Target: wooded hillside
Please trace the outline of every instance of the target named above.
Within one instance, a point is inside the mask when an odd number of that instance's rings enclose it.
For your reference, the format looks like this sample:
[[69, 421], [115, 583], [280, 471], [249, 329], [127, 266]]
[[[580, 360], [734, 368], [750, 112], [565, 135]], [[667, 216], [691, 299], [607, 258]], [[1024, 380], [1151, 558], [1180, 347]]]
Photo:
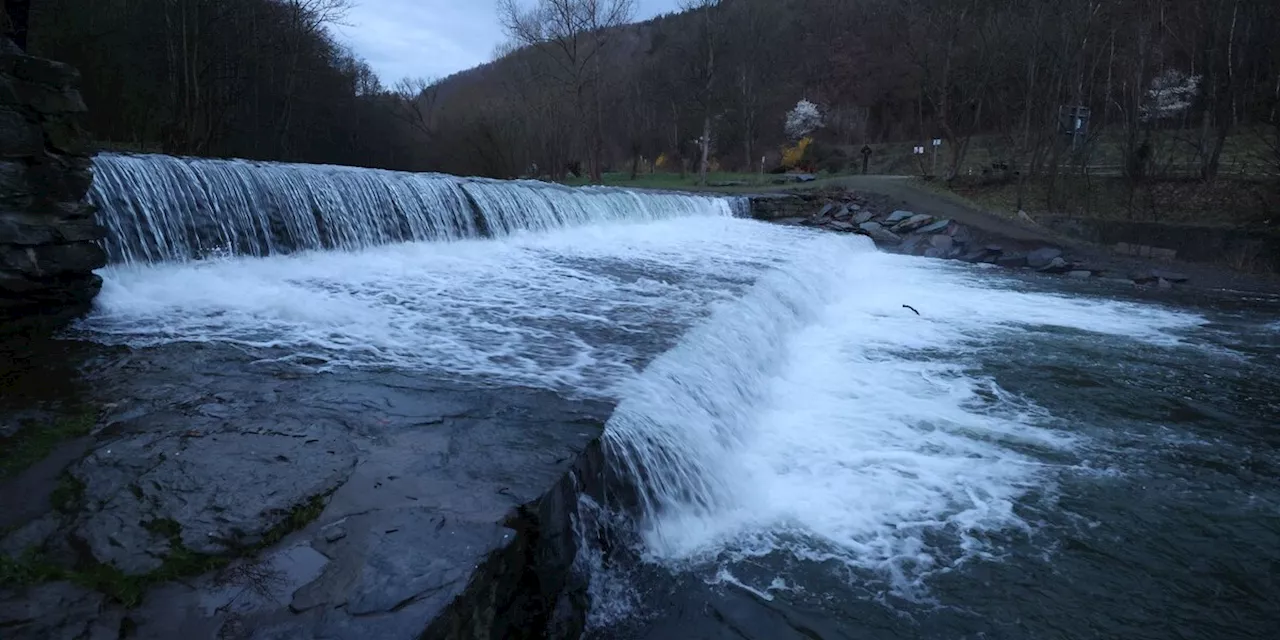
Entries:
[[[326, 27], [341, 13], [345, 0], [33, 0], [31, 50], [81, 68], [92, 130], [100, 139], [117, 146], [177, 153], [352, 164], [502, 177], [592, 175], [607, 171], [730, 169], [752, 171], [779, 166], [783, 149], [797, 144], [783, 130], [787, 114], [802, 99], [817, 104], [822, 122], [798, 162], [810, 169], [846, 169], [861, 162], [856, 152], [866, 143], [943, 141], [938, 173], [947, 177], [972, 171], [977, 156], [1000, 171], [1051, 177], [1110, 162], [1121, 175], [1137, 180], [1174, 173], [1212, 180], [1222, 169], [1228, 140], [1247, 139], [1252, 173], [1280, 172], [1277, 114], [1280, 96], [1280, 4], [1272, 0], [689, 0], [684, 12], [625, 26], [629, 0], [518, 0], [500, 3], [500, 17], [512, 40], [495, 62], [435, 82], [405, 82], [388, 91], [361, 60], [337, 44]], [[1087, 123], [1076, 136], [1066, 134], [1074, 127], [1073, 108], [1088, 109]], [[975, 135], [999, 151], [973, 152]]]
[[[589, 102], [599, 105], [605, 125], [597, 141], [590, 121], [576, 116], [559, 71], [566, 61], [564, 37], [548, 31], [541, 44], [517, 50], [494, 63], [443, 81], [424, 101], [435, 111], [435, 164], [449, 171], [508, 176], [537, 171], [557, 175], [574, 162], [589, 163], [598, 144], [605, 169], [621, 171], [662, 157], [667, 166], [696, 170], [704, 126], [710, 131], [710, 162], [717, 167], [751, 171], [778, 165], [780, 149], [795, 142], [784, 135], [785, 114], [803, 98], [818, 104], [824, 120], [808, 159], [811, 168], [841, 168], [857, 162], [856, 150], [866, 143], [943, 140], [940, 175], [962, 173], [975, 135], [998, 140], [1006, 170], [1044, 174], [1097, 164], [1102, 156], [1118, 156], [1119, 171], [1136, 178], [1177, 169], [1207, 179], [1220, 172], [1225, 142], [1232, 133], [1256, 138], [1259, 162], [1274, 164], [1280, 77], [1280, 2], [1255, 0], [693, 0], [686, 12], [611, 31], [607, 38], [575, 35], [576, 45], [601, 48], [598, 68], [587, 67]], [[606, 3], [571, 0], [526, 0], [523, 6], [556, 11]], [[1072, 107], [1088, 109], [1088, 119], [1077, 137], [1066, 133], [1073, 124]]]

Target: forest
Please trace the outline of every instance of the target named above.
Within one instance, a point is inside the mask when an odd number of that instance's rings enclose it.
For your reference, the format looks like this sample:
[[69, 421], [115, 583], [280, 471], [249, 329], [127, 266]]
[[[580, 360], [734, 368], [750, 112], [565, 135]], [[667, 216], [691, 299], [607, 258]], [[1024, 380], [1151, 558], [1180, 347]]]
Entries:
[[[1106, 164], [1133, 182], [1174, 174], [1210, 182], [1223, 172], [1280, 173], [1280, 4], [1272, 0], [686, 0], [680, 11], [635, 24], [632, 0], [501, 0], [496, 11], [509, 39], [487, 64], [441, 79], [395, 79], [389, 87], [333, 37], [331, 26], [341, 20], [348, 0], [32, 0], [30, 50], [81, 68], [91, 129], [107, 148], [357, 165], [499, 177], [600, 178], [605, 172], [771, 171], [788, 164], [809, 170], [857, 171], [862, 145], [941, 140], [937, 174], [948, 179], [974, 170], [974, 140], [999, 147], [1000, 163], [983, 169], [1028, 176], [1068, 175]], [[818, 108], [820, 126], [796, 139], [783, 124], [802, 99]], [[1228, 147], [1247, 139], [1257, 162], [1244, 170]]]

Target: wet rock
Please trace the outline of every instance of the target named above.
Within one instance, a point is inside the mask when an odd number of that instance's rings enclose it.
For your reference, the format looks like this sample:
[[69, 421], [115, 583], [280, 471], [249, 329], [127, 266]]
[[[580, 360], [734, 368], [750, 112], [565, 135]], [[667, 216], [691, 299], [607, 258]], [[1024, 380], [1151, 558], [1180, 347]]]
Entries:
[[849, 221], [852, 217], [853, 213], [848, 206], [842, 206], [833, 214], [833, 218], [839, 221]]
[[927, 214], [917, 214], [892, 226], [890, 230], [895, 233], [900, 235], [913, 232], [930, 223], [935, 218]]
[[103, 595], [66, 582], [55, 582], [30, 586], [24, 589], [0, 591], [0, 635], [7, 640], [72, 640], [115, 640], [123, 636], [120, 629], [125, 614], [121, 609], [109, 605]]
[[[1054, 257], [1049, 263], [1038, 268], [1039, 272], [1053, 274], [1061, 274], [1066, 273], [1072, 270], [1073, 266], [1061, 257]], [[1027, 263], [1030, 265], [1030, 256]]]
[[15, 60], [12, 72], [14, 76], [20, 79], [40, 84], [62, 88], [67, 88], [79, 82], [80, 74], [75, 68], [63, 63], [33, 56], [24, 55]]
[[1131, 279], [1136, 282], [1144, 284], [1149, 283], [1156, 282], [1162, 279], [1174, 283], [1185, 283], [1190, 279], [1182, 273], [1159, 269], [1151, 269], [1132, 274]]
[[836, 205], [832, 203], [826, 203], [815, 215], [815, 217], [820, 219], [822, 218], [829, 217], [836, 209]]
[[281, 432], [218, 433], [192, 437], [183, 432], [133, 436], [104, 444], [70, 470], [84, 486], [84, 511], [78, 518], [72, 535], [98, 560], [134, 576], [157, 569], [176, 543], [197, 553], [216, 554], [258, 543], [267, 531], [288, 520], [292, 511], [337, 488], [350, 474], [357, 456], [347, 437], [337, 430], [312, 428]]
[[858, 228], [851, 223], [836, 220], [825, 225], [829, 229], [842, 232], [850, 232], [854, 231]]
[[20, 113], [12, 109], [0, 108], [0, 156], [11, 158], [29, 157], [44, 153], [44, 142], [40, 126], [30, 122]]
[[1011, 268], [1019, 268], [1028, 266], [1027, 256], [1013, 253], [1011, 254], [1003, 254], [995, 259], [994, 264], [1002, 267]]
[[908, 255], [924, 255], [930, 247], [927, 236], [910, 235], [903, 238], [902, 243], [898, 246], [897, 251]]
[[88, 133], [72, 118], [49, 116], [44, 119], [41, 125], [45, 139], [50, 147], [57, 151], [69, 154], [78, 155], [88, 154], [91, 150]]
[[331, 543], [335, 542], [343, 538], [347, 535], [347, 531], [341, 522], [326, 526], [320, 533], [326, 542]]
[[1087, 270], [1073, 270], [1066, 273], [1067, 277], [1075, 279], [1087, 279], [1092, 277], [1093, 273]]
[[897, 210], [888, 215], [884, 220], [884, 224], [889, 225], [893, 225], [908, 219], [915, 215], [913, 212], [902, 210]]
[[22, 245], [36, 245], [60, 243], [95, 242], [105, 237], [105, 230], [89, 218], [65, 220], [30, 213], [0, 212], [0, 237], [13, 244]]
[[1157, 288], [1163, 290], [1168, 290], [1173, 288], [1173, 283], [1170, 281], [1163, 278], [1159, 278], [1157, 282]]
[[869, 222], [859, 225], [859, 228], [872, 238], [876, 243], [896, 245], [902, 242], [902, 238], [888, 230], [878, 223], [874, 222]]
[[860, 211], [852, 220], [855, 224], [860, 225], [869, 222], [873, 219], [875, 214], [870, 211]]
[[1031, 268], [1040, 269], [1048, 266], [1056, 259], [1061, 258], [1062, 252], [1060, 249], [1046, 247], [1034, 250], [1027, 255], [1027, 263]]
[[917, 230], [917, 233], [925, 235], [939, 233], [946, 229], [952, 222], [948, 219], [941, 219], [924, 226]]
[[998, 254], [1003, 252], [1003, 246], [996, 244], [989, 244], [984, 247], [985, 251]]
[[56, 87], [28, 81], [19, 81], [11, 82], [14, 92], [21, 103], [42, 114], [53, 115], [72, 113], [78, 114], [87, 112], [87, 108], [79, 92], [70, 88]]
[[96, 243], [86, 242], [76, 242], [64, 244], [48, 244], [22, 247], [0, 245], [0, 269], [6, 269], [30, 276], [41, 277], [57, 276], [70, 273], [87, 273], [106, 265], [106, 254]]

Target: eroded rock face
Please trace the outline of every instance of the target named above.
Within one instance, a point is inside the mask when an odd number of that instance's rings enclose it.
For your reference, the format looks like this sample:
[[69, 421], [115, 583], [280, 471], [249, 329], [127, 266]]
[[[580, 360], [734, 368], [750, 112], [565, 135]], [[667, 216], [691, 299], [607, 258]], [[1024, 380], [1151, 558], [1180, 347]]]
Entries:
[[177, 544], [195, 553], [218, 554], [260, 543], [267, 532], [287, 521], [295, 510], [307, 507], [309, 501], [332, 491], [348, 479], [357, 455], [347, 436], [332, 429], [311, 428], [274, 431], [215, 433], [182, 432], [141, 434], [104, 444], [71, 469], [71, 474], [84, 485], [84, 511], [71, 535], [99, 562], [114, 566], [129, 575], [140, 575], [159, 569]]
[[0, 54], [0, 318], [13, 318], [35, 313], [55, 316], [85, 308], [102, 284], [92, 271], [106, 264], [106, 257], [97, 244], [104, 231], [92, 220], [92, 209], [84, 201], [92, 179], [89, 137], [78, 122], [86, 108], [76, 87], [80, 74], [65, 64], [26, 55], [6, 46]]
[[20, 593], [0, 591], [0, 636], [18, 638], [68, 638], [98, 640], [113, 640], [120, 637], [124, 612], [117, 607], [110, 606], [103, 595], [66, 582], [52, 582], [31, 587]]

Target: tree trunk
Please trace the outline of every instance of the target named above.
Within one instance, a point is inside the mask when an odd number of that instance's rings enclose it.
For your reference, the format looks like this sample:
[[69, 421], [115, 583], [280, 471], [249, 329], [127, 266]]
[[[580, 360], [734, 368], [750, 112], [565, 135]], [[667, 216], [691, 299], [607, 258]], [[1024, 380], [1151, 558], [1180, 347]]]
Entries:
[[705, 186], [707, 182], [707, 176], [709, 160], [709, 153], [711, 130], [711, 118], [707, 114], [704, 118], [703, 132], [700, 141], [700, 148], [699, 181], [701, 185]]

